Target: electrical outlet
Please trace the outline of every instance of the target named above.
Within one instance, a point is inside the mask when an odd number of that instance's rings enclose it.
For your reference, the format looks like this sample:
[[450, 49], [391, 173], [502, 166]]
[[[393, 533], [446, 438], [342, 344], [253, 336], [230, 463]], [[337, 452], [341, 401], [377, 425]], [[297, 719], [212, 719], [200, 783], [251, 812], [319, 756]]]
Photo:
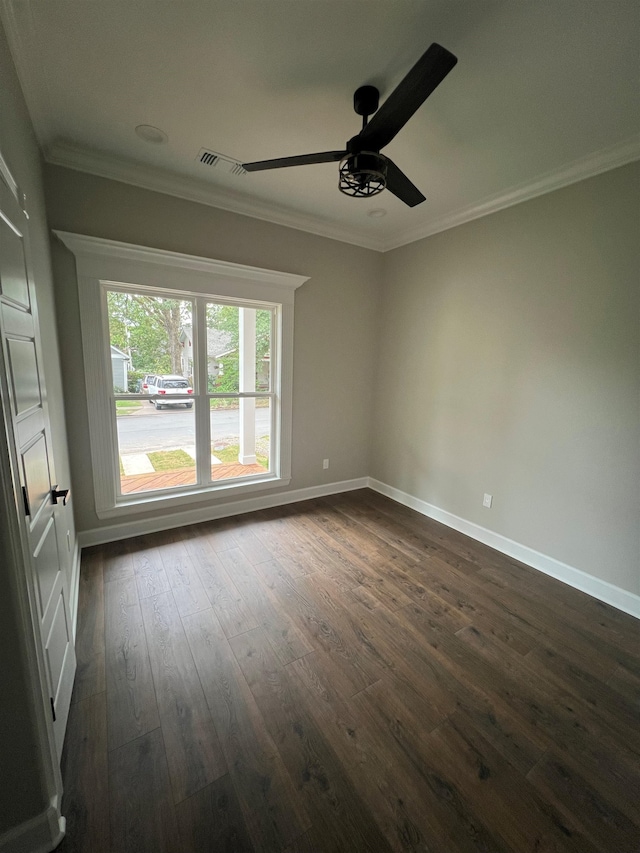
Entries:
[[324, 459], [323, 462], [323, 469], [325, 469], [325, 470], [329, 468], [329, 459]]
[[487, 508], [491, 508], [492, 504], [492, 499], [493, 501], [492, 495], [485, 493], [484, 495], [483, 502], [483, 506]]

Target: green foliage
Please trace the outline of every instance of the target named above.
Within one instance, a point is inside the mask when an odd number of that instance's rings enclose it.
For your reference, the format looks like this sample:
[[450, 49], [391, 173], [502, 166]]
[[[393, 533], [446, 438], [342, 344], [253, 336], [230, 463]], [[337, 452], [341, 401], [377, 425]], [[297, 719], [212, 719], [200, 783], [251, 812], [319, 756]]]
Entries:
[[[192, 324], [191, 303], [183, 301], [110, 290], [107, 295], [111, 344], [129, 355], [131, 359], [128, 386], [129, 393], [138, 392], [138, 380], [147, 373], [182, 373], [180, 334], [183, 326]], [[237, 306], [208, 303], [207, 308], [207, 327], [226, 333], [230, 340], [229, 353], [220, 359], [223, 369], [221, 377], [209, 377], [209, 392], [236, 393], [239, 387], [239, 310]], [[256, 355], [259, 374], [264, 360], [270, 353], [271, 311], [259, 308], [256, 312]]]
[[238, 350], [227, 356], [222, 357], [219, 362], [223, 365], [222, 374], [216, 377], [209, 376], [208, 384], [209, 388], [209, 392], [226, 393], [236, 393], [239, 388], [239, 369]]
[[141, 370], [130, 370], [127, 377], [128, 383], [128, 389], [127, 389], [129, 393], [140, 393], [139, 384], [145, 374], [145, 372]]
[[191, 306], [188, 302], [114, 291], [109, 291], [107, 295], [111, 344], [130, 355], [134, 371], [139, 377], [147, 373], [181, 373], [180, 358], [181, 354], [180, 333], [183, 324], [191, 324]]
[[118, 417], [122, 416], [129, 415], [141, 408], [141, 401], [137, 400], [120, 400], [116, 402], [116, 414]]
[[[212, 452], [222, 463], [231, 464], [235, 463], [239, 464], [238, 460], [239, 452], [239, 445], [232, 445], [222, 448], [213, 449]], [[269, 469], [268, 460], [267, 456], [263, 455], [258, 451], [256, 455], [257, 462], [262, 468]]]
[[170, 471], [187, 468], [191, 468], [195, 467], [195, 460], [183, 450], [179, 449], [178, 450], [149, 452], [147, 455], [155, 471]]
[[[222, 375], [215, 377], [209, 377], [208, 392], [227, 393], [236, 393], [239, 389], [239, 307], [210, 303], [207, 306], [207, 327], [228, 333], [231, 337], [229, 348], [232, 352], [222, 357], [219, 362], [223, 365]], [[271, 330], [271, 322], [272, 312], [264, 309], [256, 309], [256, 357], [258, 372], [263, 360], [270, 352]]]

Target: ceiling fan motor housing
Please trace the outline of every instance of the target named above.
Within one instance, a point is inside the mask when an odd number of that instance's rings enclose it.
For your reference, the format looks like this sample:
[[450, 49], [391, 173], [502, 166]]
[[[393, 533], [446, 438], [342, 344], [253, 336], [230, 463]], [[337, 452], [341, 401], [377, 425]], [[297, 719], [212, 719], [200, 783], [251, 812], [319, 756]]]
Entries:
[[349, 154], [341, 161], [339, 175], [339, 190], [345, 194], [358, 197], [369, 197], [379, 193], [386, 188], [387, 172], [387, 157], [377, 152], [364, 151], [356, 153]]
[[357, 89], [354, 94], [354, 110], [358, 115], [367, 117], [372, 115], [377, 111], [379, 104], [379, 91], [375, 86], [365, 85]]

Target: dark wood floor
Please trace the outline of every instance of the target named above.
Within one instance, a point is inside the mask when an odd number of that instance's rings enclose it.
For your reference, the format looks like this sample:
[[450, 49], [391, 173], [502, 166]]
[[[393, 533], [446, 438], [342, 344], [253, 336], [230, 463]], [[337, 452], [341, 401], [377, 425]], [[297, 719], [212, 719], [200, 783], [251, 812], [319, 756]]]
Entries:
[[197, 851], [316, 853], [382, 851], [634, 853], [640, 850], [640, 622], [370, 491], [361, 491], [90, 549], [83, 553], [77, 642], [78, 669], [63, 762], [68, 835], [59, 850], [97, 853]]

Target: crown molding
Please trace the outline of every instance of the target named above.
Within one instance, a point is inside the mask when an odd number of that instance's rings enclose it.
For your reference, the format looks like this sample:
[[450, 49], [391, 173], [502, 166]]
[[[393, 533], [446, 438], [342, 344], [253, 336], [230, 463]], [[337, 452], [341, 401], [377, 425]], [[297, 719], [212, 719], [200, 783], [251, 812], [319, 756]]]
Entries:
[[197, 179], [127, 160], [62, 141], [58, 141], [44, 150], [44, 158], [48, 163], [118, 181], [145, 189], [165, 194], [313, 234], [370, 249], [381, 250], [376, 236], [340, 225], [326, 222], [315, 217], [255, 199], [243, 194], [213, 186]]
[[640, 135], [635, 135], [627, 140], [576, 160], [560, 169], [550, 171], [532, 180], [489, 197], [478, 203], [397, 234], [381, 244], [378, 250], [385, 252], [406, 245], [518, 204], [589, 178], [640, 159]]

